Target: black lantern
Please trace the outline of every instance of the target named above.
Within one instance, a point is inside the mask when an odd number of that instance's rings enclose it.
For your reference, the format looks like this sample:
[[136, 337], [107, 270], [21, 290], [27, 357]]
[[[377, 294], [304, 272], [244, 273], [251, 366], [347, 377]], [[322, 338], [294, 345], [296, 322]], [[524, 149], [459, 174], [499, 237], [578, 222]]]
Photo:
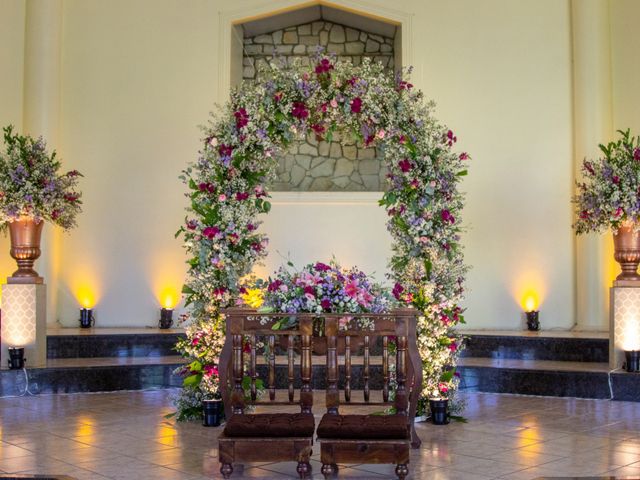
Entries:
[[173, 314], [173, 310], [171, 309], [165, 308], [161, 308], [161, 313], [159, 323], [159, 328], [162, 329], [167, 329], [171, 328], [173, 324], [173, 320], [172, 316]]
[[221, 399], [212, 399], [208, 400], [203, 400], [202, 404], [203, 412], [203, 420], [202, 424], [206, 427], [215, 427], [220, 426], [221, 422], [224, 417], [224, 413], [223, 402]]
[[539, 315], [539, 311], [535, 310], [533, 311], [527, 311], [526, 314], [527, 323], [527, 327], [529, 331], [538, 331], [540, 328]]
[[80, 317], [79, 322], [81, 328], [89, 328], [95, 325], [95, 320], [93, 314], [92, 309], [82, 308], [80, 311]]
[[8, 362], [9, 369], [14, 370], [22, 369], [25, 367], [24, 348], [22, 347], [9, 347], [8, 349], [9, 353], [9, 357]]
[[435, 425], [444, 425], [449, 424], [450, 420], [450, 414], [448, 408], [448, 399], [430, 399], [429, 402], [432, 423]]
[[630, 351], [625, 351], [625, 368], [627, 372], [636, 373], [640, 372], [640, 350], [632, 350]]

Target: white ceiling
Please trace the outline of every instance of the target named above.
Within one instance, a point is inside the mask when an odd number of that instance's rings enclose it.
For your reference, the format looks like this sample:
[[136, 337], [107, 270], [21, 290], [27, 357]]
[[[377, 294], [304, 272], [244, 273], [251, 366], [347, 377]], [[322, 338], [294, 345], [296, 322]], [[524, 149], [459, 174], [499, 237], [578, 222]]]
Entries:
[[279, 30], [287, 27], [294, 26], [320, 20], [324, 20], [355, 28], [363, 31], [394, 38], [396, 33], [396, 25], [379, 20], [359, 15], [355, 13], [323, 5], [316, 5], [294, 10], [240, 24], [243, 28], [245, 37], [250, 37]]

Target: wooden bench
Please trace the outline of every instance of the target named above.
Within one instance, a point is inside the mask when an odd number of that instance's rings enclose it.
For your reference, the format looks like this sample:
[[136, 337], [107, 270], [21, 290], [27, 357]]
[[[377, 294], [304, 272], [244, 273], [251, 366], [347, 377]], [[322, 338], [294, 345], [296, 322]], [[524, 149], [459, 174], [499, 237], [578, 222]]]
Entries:
[[[327, 413], [323, 416], [316, 433], [321, 446], [322, 472], [326, 479], [337, 474], [337, 463], [391, 463], [396, 465], [396, 475], [402, 480], [408, 473], [409, 453], [412, 445], [417, 448], [420, 444], [413, 422], [421, 389], [422, 379], [421, 360], [417, 349], [416, 332], [416, 312], [412, 309], [397, 309], [387, 315], [366, 315], [374, 322], [370, 331], [350, 328], [344, 330], [339, 327], [339, 320], [344, 315], [325, 315], [325, 334], [327, 338], [327, 377], [326, 400]], [[368, 414], [345, 414], [340, 412], [340, 392], [338, 380], [339, 367], [337, 349], [338, 337], [343, 337], [347, 346], [356, 339], [362, 339], [364, 346], [364, 386], [362, 402], [353, 402], [349, 381], [351, 377], [351, 359], [349, 348], [345, 348], [344, 364], [345, 380], [343, 389], [345, 405], [372, 405], [369, 383], [369, 349], [371, 337], [382, 336], [383, 351], [382, 356], [382, 405], [393, 405], [395, 413], [390, 415]], [[390, 403], [389, 343], [395, 337], [396, 354], [395, 365], [396, 384], [395, 397]]]
[[[301, 318], [297, 330], [272, 330], [271, 325], [277, 317], [272, 315], [258, 316], [256, 310], [242, 309], [227, 309], [226, 314], [226, 338], [220, 358], [219, 366], [221, 391], [228, 421], [219, 439], [219, 451], [220, 471], [225, 479], [233, 473], [233, 464], [237, 462], [297, 461], [297, 471], [302, 479], [311, 473], [310, 461], [315, 425], [312, 413], [313, 397], [311, 386], [311, 350], [312, 318]], [[276, 400], [275, 357], [276, 337], [286, 338], [288, 342], [288, 391], [286, 400]], [[268, 372], [265, 384], [268, 390], [268, 399], [261, 401], [257, 394], [257, 356], [256, 339], [260, 336], [267, 338], [269, 351]], [[254, 414], [246, 412], [246, 403], [253, 405], [289, 406], [299, 404], [301, 413], [262, 413]], [[248, 354], [249, 398], [245, 399], [243, 386], [246, 339], [248, 339]], [[300, 386], [298, 400], [295, 399], [295, 365], [299, 358]], [[297, 337], [300, 341], [301, 352], [300, 356], [294, 355], [294, 345]], [[272, 319], [271, 323], [262, 326], [259, 318]]]
[[[327, 477], [337, 474], [337, 463], [395, 463], [397, 476], [402, 479], [407, 473], [410, 446], [418, 447], [420, 443], [413, 424], [422, 382], [422, 370], [416, 342], [416, 312], [412, 309], [399, 309], [387, 314], [344, 315], [340, 314], [297, 314], [298, 326], [291, 330], [271, 330], [273, 323], [284, 316], [273, 314], [264, 315], [248, 309], [227, 309], [226, 313], [227, 335], [220, 359], [220, 382], [228, 423], [219, 439], [220, 471], [226, 479], [230, 476], [235, 462], [270, 461], [297, 461], [297, 470], [301, 478], [311, 473], [309, 458], [312, 453], [314, 423], [313, 419], [312, 368], [313, 324], [323, 318], [327, 353], [320, 358], [326, 366], [326, 380], [326, 395], [327, 412], [317, 429], [321, 445], [322, 473]], [[300, 405], [300, 413], [258, 414], [247, 413], [243, 384], [245, 357], [248, 357], [249, 396], [248, 403], [255, 405]], [[269, 397], [262, 402], [256, 397], [256, 382], [258, 377], [257, 340], [262, 337], [269, 349], [265, 384]], [[382, 340], [381, 366], [382, 378], [378, 401], [372, 394], [370, 348], [379, 336]], [[276, 399], [276, 346], [285, 344], [287, 354], [286, 400]], [[344, 394], [344, 405], [359, 406], [395, 407], [396, 413], [392, 415], [340, 415], [340, 389]], [[351, 350], [354, 343], [361, 343], [364, 349], [361, 368], [362, 379], [354, 379]], [[357, 400], [351, 384], [355, 381], [362, 384], [362, 401]], [[361, 329], [355, 320], [363, 317], [369, 320], [369, 328]], [[395, 366], [397, 386], [393, 400], [392, 375]], [[395, 363], [390, 352], [391, 344], [396, 344]], [[339, 389], [339, 372], [342, 368], [344, 381]], [[297, 400], [294, 386], [300, 383], [300, 392]], [[348, 316], [353, 319], [345, 326], [341, 320]], [[299, 376], [296, 378], [296, 361], [299, 361]], [[266, 441], [270, 448], [260, 448]]]

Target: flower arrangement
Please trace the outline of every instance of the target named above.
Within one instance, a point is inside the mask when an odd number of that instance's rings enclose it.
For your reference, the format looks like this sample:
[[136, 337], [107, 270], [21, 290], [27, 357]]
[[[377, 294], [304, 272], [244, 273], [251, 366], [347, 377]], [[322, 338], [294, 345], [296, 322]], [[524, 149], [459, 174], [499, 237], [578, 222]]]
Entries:
[[0, 155], [0, 221], [4, 229], [11, 222], [23, 217], [33, 217], [36, 221], [47, 220], [67, 230], [76, 226], [76, 217], [81, 211], [81, 194], [77, 189], [78, 180], [81, 174], [75, 170], [60, 174], [61, 163], [57, 159], [56, 152], [48, 153], [43, 138], [36, 139], [14, 133], [12, 125], [3, 128], [4, 135], [5, 155]]
[[[457, 187], [466, 173], [467, 154], [454, 152], [457, 136], [433, 117], [434, 104], [426, 102], [403, 74], [389, 75], [381, 64], [366, 59], [358, 66], [320, 54], [311, 68], [298, 63], [291, 66], [274, 64], [261, 68], [256, 83], [244, 83], [204, 129], [203, 145], [198, 160], [188, 166], [181, 178], [188, 187], [189, 208], [187, 218], [180, 230], [189, 259], [188, 277], [183, 291], [196, 323], [187, 335], [190, 340], [201, 329], [222, 328], [221, 309], [234, 304], [241, 294], [242, 279], [265, 257], [268, 239], [260, 230], [259, 216], [271, 210], [266, 187], [275, 177], [278, 157], [289, 145], [311, 133], [330, 141], [336, 132], [343, 138], [353, 137], [364, 146], [379, 146], [384, 153], [388, 171], [388, 190], [379, 202], [388, 214], [387, 227], [393, 239], [389, 278], [395, 285], [394, 294], [398, 300], [414, 306], [422, 313], [418, 321], [419, 343], [424, 372], [423, 397], [449, 394], [456, 389], [455, 362], [460, 343], [452, 328], [464, 320], [460, 307], [466, 270], [460, 240], [463, 196]], [[221, 335], [215, 334], [210, 356], [217, 357], [222, 347]]]
[[577, 212], [577, 218], [574, 227], [578, 234], [616, 230], [626, 223], [633, 223], [637, 225], [640, 218], [640, 137], [631, 136], [630, 130], [618, 131], [620, 138], [605, 145], [598, 145], [604, 155], [596, 160], [584, 160], [582, 167], [583, 179], [577, 183], [577, 194], [573, 199]]
[[[269, 278], [264, 296], [264, 303], [258, 311], [293, 314], [302, 312], [319, 313], [383, 313], [389, 311], [391, 302], [390, 296], [381, 285], [373, 281], [371, 277], [355, 267], [348, 269], [342, 267], [333, 259], [329, 264], [318, 262], [306, 265], [299, 271], [292, 272], [283, 266], [278, 270], [274, 278]], [[273, 329], [291, 328], [296, 321], [295, 317], [284, 317], [273, 324]]]

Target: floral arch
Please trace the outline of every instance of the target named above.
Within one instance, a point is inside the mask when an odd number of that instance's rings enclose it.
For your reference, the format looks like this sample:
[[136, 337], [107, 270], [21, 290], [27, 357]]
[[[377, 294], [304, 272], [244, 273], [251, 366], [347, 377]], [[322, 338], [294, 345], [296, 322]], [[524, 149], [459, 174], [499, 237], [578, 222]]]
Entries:
[[187, 329], [187, 340], [178, 344], [184, 356], [195, 361], [181, 371], [185, 376], [185, 388], [177, 402], [180, 418], [197, 415], [198, 400], [217, 391], [216, 363], [224, 340], [224, 322], [219, 309], [233, 304], [240, 295], [242, 280], [266, 254], [268, 239], [259, 229], [259, 216], [271, 210], [266, 186], [274, 177], [279, 155], [292, 142], [310, 133], [330, 141], [335, 133], [352, 136], [364, 145], [381, 147], [388, 170], [388, 189], [379, 202], [388, 213], [387, 227], [393, 242], [388, 277], [394, 285], [393, 295], [423, 312], [418, 325], [418, 342], [423, 361], [424, 379], [423, 397], [446, 394], [456, 388], [455, 359], [459, 341], [451, 328], [463, 320], [460, 307], [465, 273], [460, 237], [463, 198], [457, 186], [465, 173], [466, 153], [457, 154], [452, 149], [458, 138], [433, 117], [433, 103], [427, 103], [402, 74], [390, 75], [381, 65], [365, 59], [359, 67], [321, 54], [312, 67], [272, 65], [262, 70], [256, 82], [243, 85], [232, 93], [229, 101], [205, 128], [204, 145], [197, 160], [186, 169], [182, 178], [188, 187], [191, 205], [184, 225], [179, 232], [184, 237], [189, 266], [188, 277], [183, 292], [195, 322]]

